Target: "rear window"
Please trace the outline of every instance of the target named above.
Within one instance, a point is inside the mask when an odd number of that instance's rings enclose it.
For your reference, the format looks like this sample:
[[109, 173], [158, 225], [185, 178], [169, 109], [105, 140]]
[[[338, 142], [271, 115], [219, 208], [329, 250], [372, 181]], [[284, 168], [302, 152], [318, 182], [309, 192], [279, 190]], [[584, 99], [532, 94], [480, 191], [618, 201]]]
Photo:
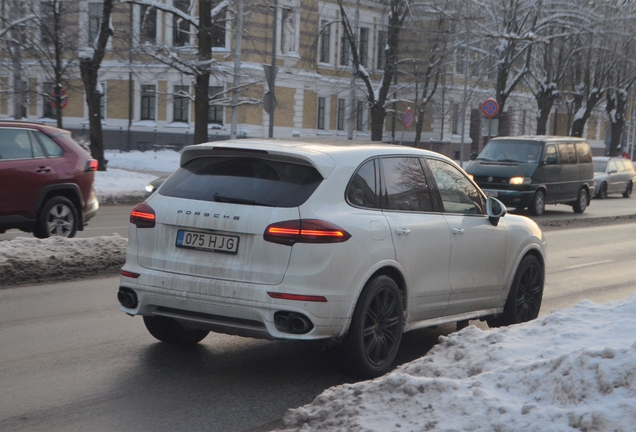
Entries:
[[272, 207], [297, 207], [304, 203], [316, 189], [323, 179], [314, 167], [302, 164], [243, 157], [200, 157], [192, 160], [175, 172], [158, 191], [161, 195], [173, 197], [207, 201], [223, 202]]

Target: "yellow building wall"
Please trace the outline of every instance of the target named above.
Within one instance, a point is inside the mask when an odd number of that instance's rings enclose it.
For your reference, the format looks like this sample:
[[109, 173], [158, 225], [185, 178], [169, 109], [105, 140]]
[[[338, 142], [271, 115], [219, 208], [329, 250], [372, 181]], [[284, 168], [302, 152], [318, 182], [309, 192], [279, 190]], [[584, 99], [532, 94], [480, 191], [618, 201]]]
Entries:
[[276, 87], [275, 91], [276, 93], [276, 99], [277, 103], [275, 111], [274, 122], [275, 126], [284, 127], [294, 127], [295, 101], [294, 95], [295, 97], [296, 90], [292, 88]]
[[[262, 125], [263, 111], [262, 105], [244, 105], [236, 108], [239, 109], [238, 120], [239, 123], [254, 125]], [[249, 89], [242, 93], [242, 96], [250, 98], [262, 98], [264, 93], [264, 89], [262, 85], [252, 85]]]
[[586, 135], [588, 140], [595, 140], [597, 135], [598, 120], [597, 116], [592, 115], [588, 120], [587, 125], [588, 123], [587, 135]]
[[157, 121], [165, 121], [167, 118], [167, 104], [168, 100], [167, 93], [168, 81], [158, 81], [157, 90]]
[[118, 119], [129, 119], [128, 93], [128, 88], [129, 84], [127, 80], [109, 80], [106, 84], [106, 114], [107, 118]]
[[329, 129], [334, 130], [338, 129], [337, 128], [337, 119], [338, 95], [332, 95], [330, 99], [330, 108], [329, 125]]
[[8, 78], [2, 77], [0, 80], [0, 114], [8, 115], [8, 104], [9, 98], [7, 93], [8, 91]]
[[316, 92], [308, 90], [304, 90], [303, 113], [303, 128], [309, 128], [314, 129], [316, 128], [317, 112], [317, 96]]
[[37, 103], [39, 98], [36, 96], [37, 84], [37, 80], [34, 78], [30, 78], [28, 81], [28, 86], [26, 98], [27, 98], [27, 105], [28, 109], [27, 111], [28, 115], [37, 115]]
[[66, 91], [68, 98], [68, 102], [67, 106], [63, 110], [63, 115], [66, 117], [84, 117], [84, 97], [83, 84], [81, 80], [77, 80], [71, 82]]

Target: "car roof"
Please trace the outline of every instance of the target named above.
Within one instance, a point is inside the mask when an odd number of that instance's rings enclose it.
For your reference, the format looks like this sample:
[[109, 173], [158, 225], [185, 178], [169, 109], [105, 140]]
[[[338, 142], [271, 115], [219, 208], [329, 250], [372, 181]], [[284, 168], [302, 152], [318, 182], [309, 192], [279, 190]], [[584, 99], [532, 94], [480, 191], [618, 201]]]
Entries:
[[613, 158], [612, 157], [604, 156], [596, 156], [592, 159], [596, 161], [601, 161], [606, 162]]
[[237, 140], [219, 141], [189, 146], [184, 149], [181, 156], [181, 166], [196, 157], [213, 155], [262, 154], [266, 153], [278, 157], [290, 157], [303, 160], [311, 164], [326, 178], [336, 166], [353, 164], [357, 165], [363, 161], [375, 156], [390, 155], [409, 155], [434, 157], [452, 161], [439, 153], [407, 146], [389, 144], [331, 140], [313, 141], [297, 141], [274, 139], [241, 139]]
[[41, 123], [29, 122], [22, 121], [2, 120], [0, 123], [0, 128], [19, 128], [32, 129], [36, 130], [45, 131], [49, 134], [69, 133], [69, 131]]
[[491, 141], [508, 140], [522, 141], [557, 142], [566, 142], [570, 143], [575, 142], [588, 142], [584, 139], [576, 137], [562, 136], [538, 135], [523, 135], [521, 136], [505, 136], [492, 138]]

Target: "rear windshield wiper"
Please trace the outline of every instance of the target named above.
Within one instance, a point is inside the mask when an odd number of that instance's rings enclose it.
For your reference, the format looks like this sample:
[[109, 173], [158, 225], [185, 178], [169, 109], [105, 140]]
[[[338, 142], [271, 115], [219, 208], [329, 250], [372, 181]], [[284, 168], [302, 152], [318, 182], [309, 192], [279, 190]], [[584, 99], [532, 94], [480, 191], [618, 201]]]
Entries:
[[256, 201], [252, 200], [243, 199], [232, 197], [221, 195], [217, 193], [213, 193], [213, 198], [215, 202], [219, 202], [234, 203], [239, 204], [256, 205]]

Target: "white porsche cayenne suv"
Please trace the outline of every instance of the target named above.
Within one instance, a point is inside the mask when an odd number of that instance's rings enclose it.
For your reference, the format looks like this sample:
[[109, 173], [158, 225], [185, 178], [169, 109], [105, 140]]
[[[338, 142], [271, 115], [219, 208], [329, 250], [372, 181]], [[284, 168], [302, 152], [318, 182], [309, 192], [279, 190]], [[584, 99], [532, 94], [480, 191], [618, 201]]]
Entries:
[[239, 140], [202, 144], [183, 149], [179, 168], [147, 200], [134, 208], [130, 216], [129, 242], [118, 294], [121, 310], [130, 315], [141, 315], [150, 334], [162, 342], [183, 345], [198, 344], [210, 331], [258, 338], [307, 340], [330, 339], [343, 342], [356, 373], [370, 378], [390, 371], [404, 331], [479, 318], [495, 326], [521, 323], [538, 317], [543, 292], [545, 269], [545, 240], [539, 227], [526, 217], [507, 214], [502, 203], [486, 196], [453, 161], [437, 153], [396, 145], [324, 144], [268, 140]]

